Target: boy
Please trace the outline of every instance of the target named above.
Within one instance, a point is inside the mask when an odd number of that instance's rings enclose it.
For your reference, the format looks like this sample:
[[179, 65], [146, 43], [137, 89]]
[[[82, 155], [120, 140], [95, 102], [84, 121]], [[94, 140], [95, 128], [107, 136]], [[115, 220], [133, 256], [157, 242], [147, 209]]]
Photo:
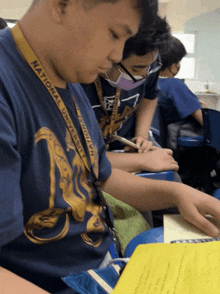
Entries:
[[[156, 23], [147, 30], [141, 28], [137, 34], [126, 41], [122, 61], [118, 64], [114, 64], [111, 69], [104, 74], [100, 74], [99, 78], [92, 84], [82, 84], [83, 87], [90, 101], [104, 138], [108, 146], [109, 151], [107, 155], [113, 167], [121, 169], [130, 172], [146, 171], [153, 172], [168, 170], [178, 171], [178, 163], [173, 159], [171, 150], [154, 148], [148, 139], [148, 135], [154, 111], [156, 106], [159, 89], [157, 85], [160, 66], [160, 57], [157, 52], [163, 48], [167, 47], [171, 40], [170, 29], [165, 19], [161, 19], [158, 15]], [[115, 152], [110, 151], [123, 149], [125, 145], [116, 140], [110, 138], [115, 134], [133, 141], [139, 146], [138, 153], [134, 152], [127, 153]], [[141, 81], [134, 83], [131, 78], [132, 76]], [[114, 108], [117, 103], [117, 110]], [[131, 75], [129, 76], [126, 71]]]
[[0, 50], [0, 144], [1, 148], [0, 183], [1, 190], [0, 223], [1, 248], [0, 265], [52, 293], [68, 289], [61, 278], [66, 275], [100, 267], [108, 256], [109, 246], [112, 241], [111, 212], [109, 217], [103, 213], [103, 206], [98, 188], [98, 181], [103, 190], [142, 211], [177, 206], [185, 219], [215, 238], [219, 233], [217, 228], [205, 219], [204, 215], [208, 213], [218, 218], [220, 214], [220, 202], [212, 197], [179, 183], [171, 183], [140, 178], [120, 170], [112, 169], [105, 155], [105, 147], [92, 109], [79, 83], [91, 83], [112, 64], [120, 61], [126, 39], [137, 32], [141, 15], [149, 21], [156, 12], [150, 0], [141, 2], [129, 0], [108, 1], [88, 0], [36, 0], [28, 12], [11, 31], [1, 31]]

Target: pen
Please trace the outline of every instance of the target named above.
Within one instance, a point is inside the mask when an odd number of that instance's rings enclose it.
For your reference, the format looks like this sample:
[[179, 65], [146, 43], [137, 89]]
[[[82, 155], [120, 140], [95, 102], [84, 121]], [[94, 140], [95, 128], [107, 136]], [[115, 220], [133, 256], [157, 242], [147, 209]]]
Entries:
[[120, 136], [116, 135], [112, 135], [113, 138], [125, 144], [126, 145], [128, 145], [136, 149], [138, 149], [137, 145], [131, 141], [124, 138]]

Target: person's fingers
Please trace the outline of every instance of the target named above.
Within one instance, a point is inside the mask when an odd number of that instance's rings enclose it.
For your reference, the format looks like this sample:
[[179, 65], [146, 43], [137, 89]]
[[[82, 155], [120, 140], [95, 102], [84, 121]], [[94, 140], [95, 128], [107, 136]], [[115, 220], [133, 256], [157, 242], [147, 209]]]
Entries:
[[[208, 220], [202, 215], [199, 212], [196, 208], [197, 207], [193, 207], [192, 209], [191, 207], [191, 211], [190, 215], [188, 212], [185, 216], [183, 212], [182, 215], [186, 220], [194, 225], [204, 232], [208, 235], [215, 238], [218, 237], [219, 237], [219, 231], [217, 227]], [[181, 210], [180, 211], [181, 213]]]
[[133, 138], [138, 148], [139, 146], [141, 148], [143, 144], [144, 140], [142, 137], [136, 137], [134, 138]]
[[[195, 190], [192, 195], [188, 194], [188, 197], [190, 197], [191, 201], [184, 201], [184, 199], [181, 200], [181, 203], [178, 204], [179, 211], [186, 220], [195, 225], [200, 229], [210, 236], [215, 237], [219, 237], [220, 233], [218, 229], [212, 222], [216, 223], [220, 223], [220, 201], [217, 199], [202, 192], [198, 191]], [[206, 215], [211, 215], [215, 219], [211, 218], [215, 221], [210, 222], [205, 216]], [[187, 200], [187, 195], [186, 198]]]
[[160, 171], [166, 171], [170, 170], [174, 171], [178, 171], [179, 169], [178, 163], [174, 161], [169, 161], [171, 162], [166, 161], [164, 164], [163, 169], [162, 167]]
[[125, 146], [124, 149], [126, 152], [130, 152], [131, 149], [133, 149], [129, 146]]
[[[179, 169], [179, 167], [177, 163], [172, 163], [174, 164], [170, 164], [170, 170], [174, 171], [178, 171]], [[168, 170], [168, 169], [167, 168], [167, 170]]]
[[142, 144], [140, 148], [143, 153], [145, 153], [151, 150], [152, 150], [153, 145], [152, 142], [145, 140], [146, 141], [142, 142]]
[[135, 137], [130, 140], [135, 143], [139, 149], [138, 148], [138, 153], [142, 153], [147, 152], [152, 148], [152, 142], [149, 141], [144, 138], [145, 137], [137, 136], [139, 137]]
[[168, 154], [172, 156], [173, 156], [173, 151], [172, 150], [167, 148], [166, 148], [161, 149], [167, 152], [167, 154]]
[[[124, 148], [125, 151], [128, 152], [137, 152], [137, 149], [129, 145], [126, 145]], [[136, 144], [137, 145], [137, 141], [136, 143], [137, 138], [135, 137], [129, 140], [130, 141]], [[139, 147], [139, 146], [136, 147], [140, 148]]]
[[177, 160], [176, 162], [175, 160], [172, 156], [171, 158], [171, 163], [179, 165], [178, 164]]
[[211, 196], [209, 196], [208, 201], [203, 205], [201, 209], [199, 209], [203, 215], [207, 214], [212, 216], [217, 220], [218, 220], [220, 224], [220, 201], [217, 199]]
[[134, 137], [130, 140], [135, 143], [136, 143], [138, 138], [139, 137]]
[[127, 146], [124, 147], [124, 149], [126, 152], [130, 152], [135, 153], [137, 152], [137, 149], [127, 145]]

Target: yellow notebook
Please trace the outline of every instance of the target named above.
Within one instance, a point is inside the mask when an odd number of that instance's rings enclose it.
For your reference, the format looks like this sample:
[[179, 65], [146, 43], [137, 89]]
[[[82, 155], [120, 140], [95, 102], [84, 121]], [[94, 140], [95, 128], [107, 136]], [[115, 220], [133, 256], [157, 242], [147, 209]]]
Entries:
[[124, 270], [112, 294], [186, 294], [212, 294], [220, 293], [220, 241], [213, 241], [213, 242], [190, 244], [186, 243], [178, 244], [167, 244], [163, 243], [153, 244], [139, 245], [134, 252]]

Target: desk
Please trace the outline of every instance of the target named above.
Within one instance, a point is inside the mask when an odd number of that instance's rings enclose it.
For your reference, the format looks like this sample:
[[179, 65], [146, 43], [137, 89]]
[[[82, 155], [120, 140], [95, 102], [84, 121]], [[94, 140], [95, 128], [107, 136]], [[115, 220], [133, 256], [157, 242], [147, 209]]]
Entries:
[[206, 93], [201, 92], [197, 92], [195, 93], [194, 93], [198, 98], [202, 100], [206, 103], [207, 103], [210, 108], [220, 111], [220, 94]]

